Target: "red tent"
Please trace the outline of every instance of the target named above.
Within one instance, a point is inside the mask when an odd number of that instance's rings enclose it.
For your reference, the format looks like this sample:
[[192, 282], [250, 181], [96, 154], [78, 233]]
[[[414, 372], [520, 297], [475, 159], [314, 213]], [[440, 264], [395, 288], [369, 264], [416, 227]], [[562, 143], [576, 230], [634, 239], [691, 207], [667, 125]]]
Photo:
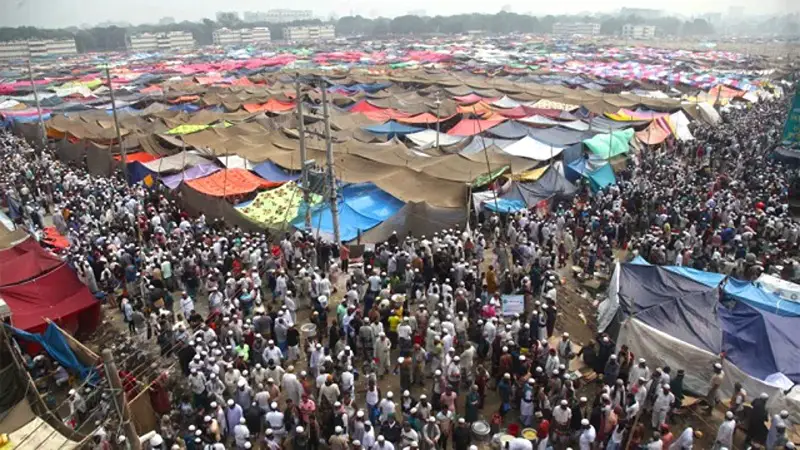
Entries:
[[100, 318], [100, 304], [76, 275], [69, 266], [63, 264], [58, 268], [29, 281], [14, 285], [0, 287], [0, 295], [8, 305], [12, 313], [12, 325], [23, 330], [31, 332], [43, 332], [47, 325], [45, 318], [50, 319], [72, 334], [76, 334], [79, 330], [83, 332], [90, 332], [97, 328]]
[[63, 263], [58, 257], [42, 248], [32, 237], [28, 237], [12, 247], [0, 250], [0, 287], [13, 285], [30, 280], [42, 274], [49, 272], [63, 264]]

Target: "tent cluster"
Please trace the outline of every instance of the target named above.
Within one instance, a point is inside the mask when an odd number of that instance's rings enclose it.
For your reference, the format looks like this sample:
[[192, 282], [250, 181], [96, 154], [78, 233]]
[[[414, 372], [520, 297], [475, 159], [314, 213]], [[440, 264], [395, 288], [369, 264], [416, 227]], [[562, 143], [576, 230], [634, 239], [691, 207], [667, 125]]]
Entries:
[[726, 374], [722, 389], [725, 394], [733, 394], [733, 383], [740, 382], [748, 392], [768, 392], [776, 408], [789, 410], [795, 415], [800, 414], [800, 393], [792, 387], [800, 381], [800, 358], [795, 350], [800, 343], [800, 335], [791, 331], [800, 325], [800, 303], [785, 297], [797, 294], [784, 286], [777, 288], [769, 280], [751, 283], [729, 278], [722, 275], [681, 267], [652, 266], [640, 257], [629, 263], [618, 263], [611, 278], [606, 299], [598, 307], [598, 329], [617, 336], [617, 343], [628, 346], [633, 353], [663, 366], [686, 368], [686, 385], [689, 390], [699, 393], [707, 392], [713, 363], [722, 363]]
[[[45, 109], [45, 127], [62, 160], [87, 164], [90, 173], [107, 176], [119, 168], [127, 171], [131, 182], [156, 183], [181, 191], [189, 209], [250, 228], [297, 226], [299, 214], [311, 208], [317, 231], [328, 231], [327, 213], [320, 204], [297, 204], [297, 173], [304, 164], [299, 155], [300, 127], [295, 112], [301, 103], [308, 160], [325, 161], [322, 88], [327, 94], [337, 180], [356, 188], [342, 190], [343, 214], [348, 237], [363, 233], [411, 205], [437, 211], [443, 217], [459, 218], [452, 226], [464, 221], [471, 185], [475, 205], [507, 213], [551, 198], [571, 196], [576, 181], [585, 177], [594, 191], [616, 182], [610, 161], [624, 159], [629, 151], [693, 137], [687, 126], [691, 119], [713, 122], [720, 118], [710, 104], [721, 100], [742, 99], [751, 91], [763, 96], [781, 93], [764, 80], [747, 79], [721, 72], [699, 83], [688, 83], [689, 94], [644, 90], [643, 79], [624, 75], [675, 58], [694, 57], [698, 68], [708, 63], [741, 62], [745, 56], [721, 52], [667, 54], [646, 50], [598, 49], [596, 57], [581, 59], [592, 75], [530, 75], [529, 69], [505, 63], [503, 71], [487, 78], [483, 70], [462, 64], [463, 51], [451, 46], [449, 53], [395, 49], [391, 59], [416, 65], [389, 63], [389, 54], [297, 51], [289, 55], [139, 55], [125, 66], [111, 69], [122, 142], [118, 142], [107, 87], [101, 83], [102, 71], [84, 57], [65, 62], [73, 65], [68, 76], [52, 65], [39, 65], [35, 82]], [[28, 138], [38, 134], [35, 109], [30, 107], [30, 84], [20, 81], [22, 74], [4, 73], [4, 77], [13, 81], [0, 85], [0, 115], [7, 126], [12, 126]], [[556, 58], [532, 56], [538, 68], [546, 65], [558, 73], [570, 74], [576, 64]], [[394, 206], [377, 214], [370, 208], [353, 208], [351, 203], [362, 198], [391, 199]], [[513, 181], [487, 203], [479, 190], [503, 174]], [[293, 75], [278, 70], [309, 60], [314, 70], [302, 70], [299, 97]], [[629, 51], [649, 61], [621, 66], [615, 59]], [[329, 65], [337, 61], [351, 61], [346, 71], [333, 71]], [[126, 148], [127, 167], [121, 167], [120, 147]], [[485, 56], [479, 48], [472, 58], [480, 62]], [[719, 86], [716, 91], [704, 92], [697, 89]], [[282, 207], [282, 220], [271, 209]], [[366, 61], [367, 69], [351, 63]], [[273, 195], [268, 189], [284, 188]]]

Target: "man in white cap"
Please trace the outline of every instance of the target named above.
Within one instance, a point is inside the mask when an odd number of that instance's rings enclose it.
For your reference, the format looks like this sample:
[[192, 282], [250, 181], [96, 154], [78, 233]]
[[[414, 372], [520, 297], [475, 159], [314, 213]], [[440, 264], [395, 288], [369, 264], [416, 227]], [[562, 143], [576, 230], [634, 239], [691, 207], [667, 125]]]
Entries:
[[334, 429], [334, 434], [329, 438], [328, 442], [330, 450], [348, 450], [348, 438], [346, 434], [344, 434], [344, 429], [340, 426], [336, 425]]
[[552, 413], [554, 424], [554, 435], [556, 443], [561, 444], [565, 443], [570, 438], [570, 423], [572, 416], [572, 409], [570, 408], [567, 400], [562, 399], [557, 407], [554, 408]]
[[771, 417], [770, 425], [766, 440], [766, 448], [769, 449], [775, 448], [775, 444], [777, 440], [778, 434], [777, 427], [782, 426], [789, 430], [791, 424], [789, 422], [789, 414], [787, 410], [783, 410], [778, 414], [776, 414]]
[[644, 358], [640, 358], [636, 366], [630, 369], [628, 379], [628, 385], [634, 384], [639, 378], [643, 378], [647, 381], [650, 377], [650, 371], [646, 364], [646, 360]]
[[566, 365], [574, 356], [574, 352], [569, 333], [564, 332], [561, 339], [558, 344], [557, 351], [559, 357]]
[[292, 399], [295, 405], [300, 404], [301, 397], [304, 389], [294, 372], [294, 366], [289, 366], [286, 373], [284, 375], [281, 383], [282, 387], [282, 392], [286, 397]]
[[719, 450], [723, 448], [732, 448], [734, 435], [736, 427], [736, 423], [734, 415], [731, 411], [727, 411], [725, 415], [725, 419], [719, 427], [715, 442], [713, 449], [715, 450]]
[[587, 418], [581, 421], [581, 430], [579, 438], [579, 450], [592, 450], [594, 442], [596, 438], [596, 431]]
[[722, 369], [722, 365], [719, 363], [715, 363], [713, 367], [713, 374], [710, 380], [710, 387], [706, 396], [706, 400], [708, 405], [708, 414], [711, 414], [718, 401], [718, 392], [724, 379], [724, 373]]
[[429, 417], [426, 424], [422, 427], [422, 437], [421, 446], [422, 450], [436, 450], [441, 434], [441, 430], [434, 417]]
[[382, 378], [385, 374], [389, 372], [391, 368], [391, 343], [386, 334], [382, 332], [374, 346], [374, 357], [377, 361], [377, 375]]
[[70, 416], [76, 420], [76, 423], [80, 424], [83, 420], [87, 411], [87, 406], [85, 401], [81, 395], [74, 389], [71, 389], [68, 394], [69, 396], [69, 404]]
[[393, 399], [393, 392], [388, 391], [385, 398], [380, 401], [378, 407], [380, 411], [379, 421], [382, 423], [386, 421], [390, 414], [395, 414], [396, 410], [396, 405]]
[[661, 389], [657, 392], [652, 411], [651, 422], [652, 427], [657, 430], [666, 422], [667, 415], [671, 407], [675, 403], [675, 398], [671, 391], [669, 384], [663, 384]]
[[158, 450], [162, 449], [164, 445], [164, 441], [162, 437], [157, 433], [155, 433], [150, 439], [148, 442], [149, 446], [150, 449], [154, 450]]
[[247, 426], [245, 418], [241, 418], [239, 424], [234, 427], [234, 432], [233, 432], [235, 443], [238, 449], [245, 449], [245, 445], [248, 441], [250, 437], [250, 431]]
[[270, 405], [270, 411], [265, 416], [266, 427], [271, 430], [276, 439], [279, 441], [286, 435], [285, 422], [285, 416], [280, 410], [277, 402], [273, 401]]

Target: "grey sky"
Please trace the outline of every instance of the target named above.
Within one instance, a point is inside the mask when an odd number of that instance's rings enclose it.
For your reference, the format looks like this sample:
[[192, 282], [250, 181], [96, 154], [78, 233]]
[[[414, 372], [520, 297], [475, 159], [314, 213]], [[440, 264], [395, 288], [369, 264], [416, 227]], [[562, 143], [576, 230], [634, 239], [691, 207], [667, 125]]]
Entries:
[[[227, 0], [222, 2], [207, 0], [0, 0], [0, 26], [35, 26], [56, 28], [112, 21], [136, 24], [157, 22], [160, 17], [170, 16], [178, 20], [198, 20], [205, 17], [213, 18], [217, 11], [264, 11], [275, 8], [311, 9], [317, 17], [326, 18], [332, 13], [342, 16], [354, 13], [370, 17], [382, 16], [391, 17], [414, 11], [425, 11], [428, 15], [478, 12], [495, 13], [507, 4], [513, 12], [540, 14], [570, 14], [588, 11], [613, 11], [625, 6], [657, 7], [654, 3], [633, 4], [625, 0], [572, 0], [568, 2], [540, 2], [520, 0], [503, 0], [496, 2], [481, 0], [407, 0], [400, 2], [378, 2], [367, 0], [342, 0], [333, 2], [324, 0], [295, 0], [291, 2], [270, 2], [262, 0]], [[667, 10], [688, 16], [708, 12], [727, 12], [729, 7], [743, 7], [746, 14], [760, 14], [800, 10], [800, 0], [672, 0], [662, 4]]]

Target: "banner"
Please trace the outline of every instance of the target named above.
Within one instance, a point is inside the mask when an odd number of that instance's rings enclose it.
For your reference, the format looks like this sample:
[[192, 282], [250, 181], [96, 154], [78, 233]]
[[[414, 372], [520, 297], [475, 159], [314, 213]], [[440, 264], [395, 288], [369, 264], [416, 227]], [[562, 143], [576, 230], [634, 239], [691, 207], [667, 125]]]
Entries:
[[516, 314], [524, 314], [524, 295], [501, 295], [502, 307], [502, 312], [503, 316], [512, 316]]
[[783, 144], [792, 146], [800, 144], [800, 89], [795, 94], [785, 125], [783, 135]]

